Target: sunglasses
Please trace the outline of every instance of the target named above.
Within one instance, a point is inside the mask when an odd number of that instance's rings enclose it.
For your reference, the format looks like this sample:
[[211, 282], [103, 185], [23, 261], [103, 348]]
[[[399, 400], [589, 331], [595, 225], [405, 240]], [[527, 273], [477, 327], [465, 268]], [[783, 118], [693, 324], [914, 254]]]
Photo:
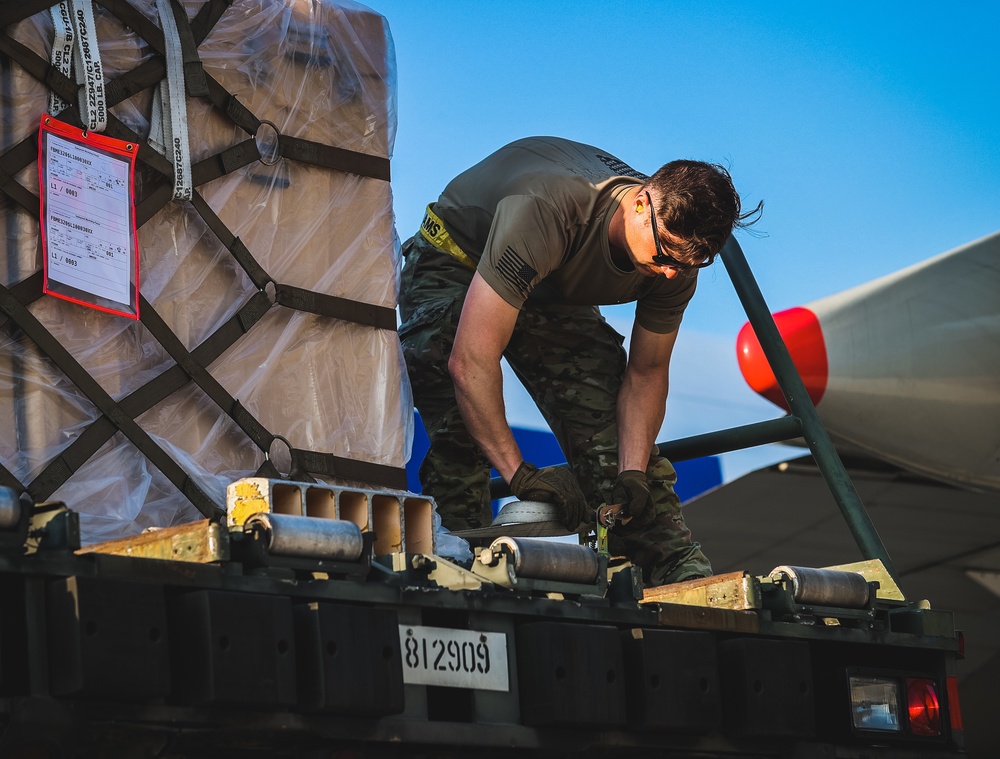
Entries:
[[651, 200], [647, 192], [647, 198], [649, 201], [649, 206], [652, 230], [657, 252], [652, 258], [652, 262], [658, 265], [668, 266], [679, 271], [698, 269], [706, 267], [713, 263], [714, 256], [695, 264], [691, 264], [682, 262], [665, 253], [662, 248], [657, 226], [656, 217]]

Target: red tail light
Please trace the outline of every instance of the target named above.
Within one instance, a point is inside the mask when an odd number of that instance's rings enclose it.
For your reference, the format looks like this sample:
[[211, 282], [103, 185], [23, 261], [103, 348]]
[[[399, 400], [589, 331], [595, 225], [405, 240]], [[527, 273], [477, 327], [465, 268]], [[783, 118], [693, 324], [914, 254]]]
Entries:
[[948, 703], [952, 730], [959, 731], [963, 730], [963, 724], [960, 705], [957, 678], [953, 676], [948, 676], [947, 681]]
[[910, 728], [912, 734], [920, 736], [938, 736], [942, 734], [942, 723], [939, 699], [934, 681], [926, 678], [907, 678], [906, 683], [908, 709]]

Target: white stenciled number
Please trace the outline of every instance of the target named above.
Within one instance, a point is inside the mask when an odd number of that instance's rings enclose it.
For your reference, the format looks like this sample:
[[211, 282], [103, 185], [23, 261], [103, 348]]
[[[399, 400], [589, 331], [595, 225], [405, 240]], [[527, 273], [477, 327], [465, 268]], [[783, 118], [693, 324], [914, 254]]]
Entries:
[[399, 625], [400, 639], [404, 665], [404, 683], [501, 691], [508, 691], [506, 636], [502, 633], [431, 627]]
[[475, 644], [471, 641], [464, 641], [461, 646], [461, 663], [463, 671], [472, 672], [476, 672], [476, 665]]
[[441, 661], [445, 653], [445, 643], [441, 640], [434, 640], [432, 646], [439, 650], [434, 661], [434, 669], [439, 670], [446, 670], [447, 668]]
[[490, 654], [489, 647], [485, 640], [481, 640], [477, 645], [477, 653], [480, 661], [477, 664], [477, 671], [482, 674], [487, 674], [490, 670]]
[[407, 637], [405, 640], [405, 662], [408, 668], [417, 668], [420, 664], [420, 660], [418, 652], [418, 642], [412, 637]]

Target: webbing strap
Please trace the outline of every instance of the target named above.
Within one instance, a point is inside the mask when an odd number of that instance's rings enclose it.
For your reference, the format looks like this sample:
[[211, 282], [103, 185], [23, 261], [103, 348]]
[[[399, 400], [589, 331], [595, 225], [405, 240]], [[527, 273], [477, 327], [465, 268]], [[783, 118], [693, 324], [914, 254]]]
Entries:
[[[24, 332], [61, 370], [81, 391], [107, 419], [111, 422], [207, 517], [217, 517], [221, 509], [188, 476], [183, 470], [121, 407], [34, 316], [31, 312], [18, 301], [6, 287], [0, 284], [0, 310], [9, 316]], [[34, 482], [28, 485], [27, 490], [37, 500], [45, 500], [39, 496], [46, 487], [44, 480], [36, 486]], [[73, 464], [61, 455], [46, 470], [56, 472]]]
[[174, 21], [180, 47], [185, 86], [188, 93], [193, 96], [201, 97], [208, 95], [206, 76], [203, 66], [197, 51], [198, 43], [195, 39], [191, 25], [183, 8], [177, 0], [168, 0], [174, 12]]
[[[165, 77], [166, 67], [165, 59], [159, 57], [153, 57], [130, 71], [123, 73], [107, 84], [107, 94], [109, 106], [113, 106], [144, 90], [157, 85]], [[143, 14], [139, 12], [126, 0], [98, 0], [101, 4], [159, 53], [164, 53], [164, 43], [162, 30]], [[145, 151], [140, 151], [139, 156]]]
[[[279, 304], [299, 310], [384, 329], [396, 330], [396, 311], [391, 308], [313, 292], [289, 285], [275, 283], [276, 299]], [[196, 192], [191, 202], [222, 243], [231, 253], [257, 288], [261, 290], [273, 280], [254, 258], [239, 237], [234, 236], [200, 195]]]
[[[311, 481], [310, 472], [337, 478], [384, 485], [391, 488], [405, 490], [407, 486], [406, 471], [402, 468], [360, 461], [331, 454], [292, 448], [292, 478]], [[108, 418], [102, 416], [92, 424], [46, 468], [31, 485], [32, 496], [44, 501], [91, 457], [117, 430]], [[262, 292], [252, 297], [236, 315], [191, 353], [191, 358], [204, 365], [211, 363], [241, 335], [246, 333], [268, 309], [270, 303]], [[137, 417], [163, 400], [188, 382], [187, 369], [176, 365], [121, 400], [119, 406], [132, 417]], [[269, 459], [257, 470], [257, 476], [282, 477]], [[141, 304], [141, 314], [151, 313], [146, 304]], [[268, 447], [274, 436], [269, 435]]]
[[[64, 450], [59, 460], [50, 464], [35, 481], [34, 488], [37, 497], [44, 501], [117, 432], [114, 426], [106, 417], [100, 416]], [[193, 358], [204, 366], [208, 366], [261, 318], [271, 305], [265, 294], [257, 293], [229, 320], [192, 352]], [[118, 401], [121, 408], [134, 419], [138, 417], [161, 402], [188, 383], [190, 378], [181, 366], [175, 365]]]
[[172, 186], [167, 184], [160, 184], [148, 193], [141, 201], [137, 203], [135, 215], [137, 228], [142, 228], [147, 222], [167, 205], [172, 199]]
[[98, 0], [96, 1], [160, 53], [164, 53], [162, 32], [153, 21], [137, 9], [127, 0]]
[[[175, 13], [184, 57], [185, 82], [191, 95], [206, 96], [238, 126], [249, 134], [254, 134], [261, 123], [217, 82], [205, 72], [197, 53], [197, 47], [208, 35], [234, 0], [207, 0], [189, 24], [185, 13]], [[121, 75], [109, 85], [109, 91], [114, 90], [114, 98], [109, 94], [109, 103], [113, 104], [159, 82], [166, 74], [166, 65], [163, 59], [153, 58], [135, 69]], [[155, 50], [163, 55], [167, 51], [163, 31], [125, 0], [98, 0], [110, 11], [131, 28]]]
[[[171, 158], [173, 171], [173, 199], [190, 200], [192, 192], [191, 167], [187, 102], [185, 60], [178, 23], [181, 18], [189, 39], [190, 35], [186, 14], [171, 0], [155, 0], [164, 36], [167, 74], [160, 82], [154, 101], [150, 143], [159, 151]], [[153, 134], [157, 135], [157, 144], [153, 144]]]
[[[283, 479], [284, 477], [280, 471], [276, 467], [270, 459], [265, 459], [265, 460], [256, 471], [254, 475], [256, 477], [263, 477], [271, 479]], [[313, 477], [308, 477], [300, 481], [311, 482], [315, 481]]]
[[150, 303], [140, 296], [140, 312], [142, 322], [151, 333], [174, 360], [184, 371], [225, 413], [231, 417], [258, 448], [266, 452], [275, 437], [237, 400], [197, 361], [192, 356], [159, 315]]
[[146, 89], [156, 85], [162, 78], [165, 72], [165, 65], [163, 61], [157, 58], [153, 58], [108, 82], [106, 90], [108, 97], [109, 106], [113, 106], [130, 98]]
[[[239, 311], [190, 353], [192, 358], [203, 366], [207, 366], [217, 359], [257, 322], [272, 305], [264, 293], [257, 293], [249, 299]], [[189, 376], [181, 366], [173, 366], [160, 375], [134, 391], [121, 401], [121, 405], [134, 416], [138, 416], [167, 398], [172, 393], [182, 388], [189, 380]]]
[[74, 81], [55, 68], [46, 60], [40, 57], [30, 49], [11, 37], [4, 31], [0, 36], [0, 51], [19, 63], [29, 74], [55, 92], [64, 100], [71, 101], [77, 97], [77, 87]]
[[[386, 181], [390, 181], [390, 161], [386, 158], [279, 134], [281, 156], [289, 159]], [[38, 80], [42, 81], [62, 98], [72, 100], [76, 93], [75, 84], [28, 48], [5, 35], [0, 35], [0, 52], [6, 52]], [[161, 59], [153, 59], [107, 83], [106, 89], [108, 106], [112, 106], [162, 81], [167, 69]], [[248, 140], [201, 161], [193, 171], [197, 173], [194, 185], [198, 186], [247, 165], [260, 157], [252, 140]], [[206, 74], [209, 99], [238, 126], [250, 135], [255, 135], [262, 122], [215, 80]], [[164, 52], [163, 33], [123, 0], [103, 0], [103, 4], [144, 37], [154, 49]], [[110, 122], [106, 132], [112, 136], [149, 147], [147, 141], [110, 115]], [[169, 162], [164, 164], [156, 150], [139, 150], [138, 159], [158, 170], [168, 182], [172, 172]], [[210, 29], [201, 29], [202, 13], [191, 24], [192, 32], [198, 31], [197, 37], [203, 37]], [[74, 121], [75, 109], [61, 115], [67, 121]], [[225, 4], [220, 0], [208, 4], [214, 9]], [[145, 219], [150, 218], [157, 211], [147, 212]], [[206, 19], [215, 19], [216, 15], [204, 14]]]
[[199, 193], [195, 192], [192, 199], [191, 203], [222, 244], [229, 250], [258, 290], [263, 290], [272, 279], [253, 257], [240, 238], [234, 235], [225, 225]]
[[291, 308], [316, 314], [389, 330], [396, 330], [396, 309], [319, 293], [288, 285], [276, 284], [276, 298], [278, 303]]
[[279, 143], [282, 156], [315, 165], [388, 181], [390, 180], [390, 160], [386, 158], [322, 144], [285, 135], [279, 135]]
[[248, 333], [253, 326], [257, 323], [272, 306], [270, 299], [264, 292], [257, 292], [241, 307], [237, 313], [221, 326], [192, 352], [195, 359], [207, 366], [218, 358], [244, 334]]
[[[240, 103], [237, 97], [225, 91], [215, 80], [210, 78], [209, 83], [210, 97], [214, 92], [213, 84], [225, 93], [224, 101], [222, 106], [226, 115], [231, 121], [249, 134], [255, 134], [259, 127], [261, 122], [252, 113], [247, 107]], [[248, 125], [253, 125], [249, 128], [248, 129]]]
[[39, 475], [26, 488], [36, 502], [49, 500], [53, 493], [87, 462], [96, 451], [114, 435], [117, 430], [116, 426], [106, 416], [101, 416], [90, 425], [68, 446], [55, 458], [49, 462]]
[[391, 488], [402, 490], [408, 490], [406, 470], [402, 468], [345, 458], [330, 454], [292, 448], [291, 452], [292, 458], [292, 477], [301, 476], [300, 472], [310, 472], [340, 479], [345, 479], [373, 483], [382, 483]]
[[[76, 98], [77, 92], [76, 84], [28, 48], [5, 34], [0, 34], [0, 52], [5, 53], [18, 62], [26, 71], [65, 99], [72, 100]], [[137, 143], [148, 149], [139, 151], [138, 159], [156, 170], [167, 180], [171, 173], [170, 164], [161, 156], [150, 148], [145, 140], [110, 114], [106, 135]], [[129, 80], [128, 76], [118, 78], [108, 85], [107, 92], [115, 91], [115, 97], [108, 100], [109, 106], [113, 106], [130, 95], [156, 83], [164, 74], [163, 61], [155, 62], [150, 66], [143, 65], [134, 71], [144, 70], [143, 81], [149, 80], [147, 84]], [[37, 136], [33, 134], [6, 153], [0, 156], [0, 166], [6, 164], [12, 153], [18, 151], [18, 165], [4, 168], [5, 173], [12, 175], [31, 163], [37, 156]], [[38, 212], [38, 198], [30, 193], [25, 194], [14, 187], [4, 187], [5, 192], [16, 200], [37, 218]], [[59, 114], [62, 120], [82, 126], [77, 106], [73, 105]], [[116, 87], [123, 79], [129, 82], [128, 88]], [[21, 152], [27, 146], [28, 152]]]
[[[50, 62], [53, 68], [68, 78], [72, 74], [73, 51], [75, 35], [75, 29], [72, 22], [68, 0], [63, 0], [49, 9], [54, 32], [50, 56]], [[60, 97], [56, 92], [49, 90], [48, 113], [52, 115], [56, 115], [68, 106], [69, 102]]]
[[192, 170], [193, 184], [199, 186], [230, 173], [261, 159], [258, 148], [254, 139], [248, 139], [209, 157], [193, 165]]
[[[14, 298], [20, 303], [25, 306], [41, 297], [42, 293], [43, 277], [43, 271], [38, 271], [19, 283], [10, 287], [9, 291]], [[6, 313], [0, 313], [0, 329], [4, 328], [10, 318]]]
[[5, 27], [26, 19], [35, 14], [48, 10], [57, 0], [20, 0], [17, 2], [12, 2], [0, 3], [0, 27]]
[[[14, 201], [33, 217], [37, 219], [39, 214], [39, 201], [37, 197], [18, 182], [14, 176], [15, 171], [9, 171], [3, 164], [4, 157], [0, 157], [0, 190]], [[16, 164], [16, 160], [11, 162]]]
[[76, 36], [74, 44], [74, 63], [77, 75], [77, 82], [83, 86], [83, 97], [79, 99], [79, 110], [86, 129], [95, 132], [103, 132], [107, 125], [108, 117], [108, 107], [106, 99], [103, 66], [99, 50], [92, 0], [71, 0], [70, 4]]
[[192, 32], [195, 42], [199, 44], [204, 41], [208, 34], [235, 0], [208, 0], [202, 6], [191, 23]]

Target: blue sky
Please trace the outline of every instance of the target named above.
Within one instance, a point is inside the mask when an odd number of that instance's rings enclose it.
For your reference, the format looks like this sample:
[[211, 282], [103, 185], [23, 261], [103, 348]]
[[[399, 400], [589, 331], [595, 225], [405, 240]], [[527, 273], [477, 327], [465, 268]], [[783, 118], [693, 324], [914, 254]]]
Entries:
[[[845, 3], [579, 2], [372, 0], [367, 4], [387, 18], [397, 51], [398, 131], [392, 165], [397, 228], [404, 239], [415, 231], [425, 204], [433, 200], [451, 177], [506, 142], [530, 134], [558, 135], [598, 145], [646, 173], [677, 157], [726, 163], [748, 208], [765, 201], [761, 238], [739, 237], [772, 311], [800, 305], [927, 258], [1000, 229], [1000, 29], [1000, 3]], [[715, 351], [734, 353], [735, 337], [745, 318], [721, 264], [701, 276], [699, 290], [686, 315], [678, 350], [701, 367], [688, 381], [692, 392], [703, 392]], [[722, 412], [734, 397], [714, 386], [711, 391]], [[735, 358], [719, 374], [731, 375]], [[628, 313], [610, 317], [626, 322]]]

